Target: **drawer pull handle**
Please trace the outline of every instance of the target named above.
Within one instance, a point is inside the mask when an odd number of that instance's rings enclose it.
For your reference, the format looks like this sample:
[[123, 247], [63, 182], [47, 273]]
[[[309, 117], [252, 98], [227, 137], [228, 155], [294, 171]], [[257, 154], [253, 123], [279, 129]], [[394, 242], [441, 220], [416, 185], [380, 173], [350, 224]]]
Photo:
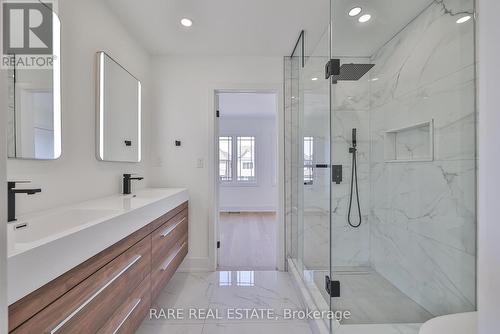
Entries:
[[113, 332], [113, 334], [116, 334], [134, 311], [140, 303], [142, 300], [142, 298], [138, 298], [140, 299], [136, 299], [134, 304], [132, 308], [129, 311], [124, 318]]
[[86, 306], [91, 302], [110, 285], [115, 281], [122, 275], [131, 267], [138, 261], [141, 259], [142, 255], [137, 255], [132, 261], [117, 274], [97, 291], [89, 298], [76, 309], [53, 329], [52, 329], [50, 333], [53, 334], [60, 330], [63, 326], [82, 310]]
[[178, 250], [173, 254], [169, 256], [165, 262], [165, 264], [161, 267], [161, 271], [165, 271], [169, 266], [173, 260], [174, 260], [184, 247], [187, 243], [188, 242], [184, 242]]
[[183, 218], [183, 219], [171, 226], [166, 229], [161, 235], [162, 238], [166, 237], [168, 235], [179, 225], [186, 220], [186, 217]]

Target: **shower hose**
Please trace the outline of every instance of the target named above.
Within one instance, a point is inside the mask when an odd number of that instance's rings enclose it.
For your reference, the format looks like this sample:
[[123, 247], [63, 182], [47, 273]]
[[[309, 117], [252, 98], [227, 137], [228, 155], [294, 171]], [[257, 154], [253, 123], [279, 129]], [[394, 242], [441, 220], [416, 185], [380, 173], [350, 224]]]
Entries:
[[[358, 228], [361, 225], [362, 221], [361, 211], [360, 206], [358, 186], [357, 165], [357, 161], [356, 154], [357, 150], [355, 145], [349, 150], [352, 154], [352, 167], [350, 191], [349, 207], [348, 212], [348, 217], [347, 217], [349, 225], [354, 228]], [[357, 224], [353, 224], [351, 220], [351, 216], [353, 196], [354, 184], [355, 188], [359, 220]]]

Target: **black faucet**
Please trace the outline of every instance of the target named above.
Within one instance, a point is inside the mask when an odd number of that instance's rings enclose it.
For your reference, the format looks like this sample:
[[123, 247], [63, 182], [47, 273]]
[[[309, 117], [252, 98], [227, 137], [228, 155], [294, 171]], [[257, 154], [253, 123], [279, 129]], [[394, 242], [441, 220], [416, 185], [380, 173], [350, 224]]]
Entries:
[[123, 174], [123, 194], [131, 194], [131, 180], [143, 180], [143, 177], [132, 177], [132, 174]]
[[24, 194], [31, 195], [42, 192], [40, 191], [42, 190], [38, 188], [36, 189], [15, 189], [16, 183], [29, 183], [25, 181], [14, 182], [16, 181], [9, 181], [8, 184], [8, 222], [16, 221], [16, 216], [15, 211], [16, 207], [15, 196], [17, 194], [23, 193]]

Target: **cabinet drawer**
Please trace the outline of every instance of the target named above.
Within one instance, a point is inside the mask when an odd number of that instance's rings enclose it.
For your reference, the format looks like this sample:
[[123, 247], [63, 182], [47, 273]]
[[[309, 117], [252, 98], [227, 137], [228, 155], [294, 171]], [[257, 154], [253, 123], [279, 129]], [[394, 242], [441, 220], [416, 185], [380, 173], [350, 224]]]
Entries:
[[12, 331], [59, 298], [75, 287], [114, 259], [115, 259], [147, 236], [152, 232], [150, 224], [101, 252], [52, 281], [13, 304], [9, 306], [9, 331]]
[[99, 331], [98, 334], [107, 334], [111, 333], [128, 334], [133, 334], [140, 325], [147, 314], [151, 305], [151, 279], [149, 274], [143, 281], [130, 295], [106, 323]]
[[182, 211], [188, 209], [188, 203], [187, 201], [173, 209], [164, 215], [156, 219], [152, 222], [150, 223], [151, 231], [155, 230], [173, 218], [177, 215]]
[[84, 327], [86, 333], [96, 333], [109, 319], [130, 294], [147, 276], [151, 269], [151, 237], [148, 236], [109, 263], [58, 299], [15, 330], [13, 333], [81, 333]]
[[174, 245], [188, 232], [188, 215], [187, 210], [184, 210], [152, 233], [152, 264], [153, 268], [161, 264], [160, 262], [164, 260], [166, 256]]
[[151, 277], [152, 285], [152, 300], [155, 300], [160, 293], [164, 286], [168, 283], [175, 272], [187, 254], [188, 252], [188, 240], [187, 234], [181, 239], [177, 243], [172, 249], [164, 258], [162, 262], [158, 266], [153, 269]]

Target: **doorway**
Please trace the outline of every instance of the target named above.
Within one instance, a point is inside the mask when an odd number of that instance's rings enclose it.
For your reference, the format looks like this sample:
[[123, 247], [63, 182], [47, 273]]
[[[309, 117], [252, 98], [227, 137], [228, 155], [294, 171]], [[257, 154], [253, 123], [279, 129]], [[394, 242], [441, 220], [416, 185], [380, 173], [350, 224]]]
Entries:
[[218, 216], [217, 241], [217, 266], [219, 270], [277, 270], [277, 261], [279, 226], [278, 152], [278, 98], [276, 92], [268, 91], [229, 91], [231, 92], [217, 92], [216, 103], [218, 125], [216, 133], [218, 148], [216, 154], [218, 172], [217, 193], [218, 199], [217, 212]]

